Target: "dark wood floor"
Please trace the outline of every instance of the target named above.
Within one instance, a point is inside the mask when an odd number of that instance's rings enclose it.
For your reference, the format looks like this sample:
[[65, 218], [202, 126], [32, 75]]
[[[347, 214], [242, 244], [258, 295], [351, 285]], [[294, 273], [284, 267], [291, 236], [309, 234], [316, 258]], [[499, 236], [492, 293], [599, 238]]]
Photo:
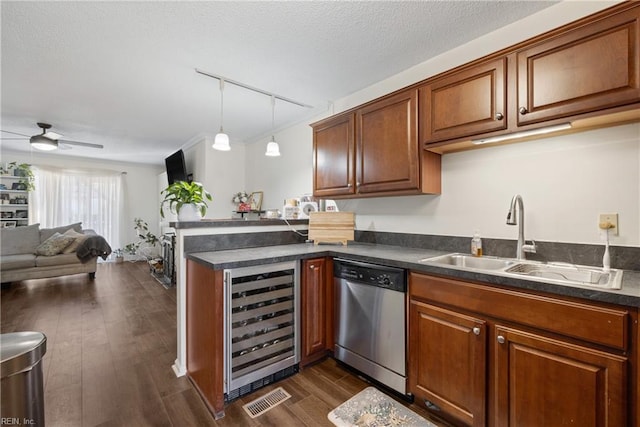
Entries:
[[[237, 400], [227, 406], [225, 418], [215, 422], [187, 379], [175, 377], [171, 367], [176, 355], [176, 302], [175, 289], [166, 290], [151, 277], [145, 263], [99, 264], [95, 281], [90, 281], [85, 274], [52, 279], [31, 280], [13, 284], [1, 293], [1, 333], [32, 330], [43, 332], [47, 337], [47, 351], [43, 361], [45, 400], [45, 414], [47, 426], [315, 426], [333, 426], [326, 418], [329, 411], [369, 385], [330, 359], [304, 370], [296, 375]], [[255, 419], [250, 419], [241, 406], [278, 386], [284, 387], [293, 398]], [[412, 404], [412, 409], [426, 417], [428, 413]]]

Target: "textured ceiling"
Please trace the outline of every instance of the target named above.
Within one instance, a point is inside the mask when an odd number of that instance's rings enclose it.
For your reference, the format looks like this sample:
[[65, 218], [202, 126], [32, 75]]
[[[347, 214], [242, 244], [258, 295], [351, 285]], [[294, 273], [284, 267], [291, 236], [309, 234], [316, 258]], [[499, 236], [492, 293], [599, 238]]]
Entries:
[[[39, 132], [34, 122], [47, 121], [67, 139], [103, 144], [104, 150], [74, 147], [58, 154], [155, 164], [199, 134], [215, 134], [220, 125], [220, 95], [218, 81], [195, 73], [198, 68], [309, 104], [319, 111], [326, 108], [328, 101], [338, 99], [553, 4], [545, 1], [401, 1], [353, 2], [349, 1], [259, 2], [21, 2], [1, 1], [1, 98], [2, 129], [31, 135]], [[271, 107], [270, 98], [227, 84], [225, 88], [224, 127], [234, 144], [267, 136], [271, 128]], [[311, 110], [277, 101], [275, 111], [275, 128], [309, 117]], [[25, 141], [2, 141], [6, 149], [30, 149]]]

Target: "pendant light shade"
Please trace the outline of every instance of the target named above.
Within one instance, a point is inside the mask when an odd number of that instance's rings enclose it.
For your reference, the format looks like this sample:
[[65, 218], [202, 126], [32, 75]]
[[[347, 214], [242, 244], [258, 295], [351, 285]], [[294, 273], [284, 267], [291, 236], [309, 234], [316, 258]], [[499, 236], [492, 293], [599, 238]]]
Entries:
[[274, 157], [280, 156], [280, 152], [279, 145], [274, 139], [272, 135], [272, 138], [270, 142], [268, 142], [265, 154], [265, 156]]
[[216, 134], [214, 142], [211, 148], [221, 151], [230, 151], [231, 147], [230, 146], [229, 139], [228, 135], [224, 133], [223, 128], [223, 116], [224, 94], [224, 79], [220, 79], [221, 106], [220, 111], [220, 130], [218, 134]]
[[279, 146], [277, 142], [275, 142], [275, 138], [273, 135], [275, 120], [275, 96], [271, 94], [272, 114], [272, 134], [271, 141], [267, 145], [265, 156], [271, 157], [275, 157], [280, 156], [280, 151]]
[[222, 128], [221, 128], [219, 133], [215, 135], [214, 143], [211, 148], [213, 148], [220, 151], [230, 151], [231, 147], [230, 146], [229, 139], [228, 135], [224, 133]]

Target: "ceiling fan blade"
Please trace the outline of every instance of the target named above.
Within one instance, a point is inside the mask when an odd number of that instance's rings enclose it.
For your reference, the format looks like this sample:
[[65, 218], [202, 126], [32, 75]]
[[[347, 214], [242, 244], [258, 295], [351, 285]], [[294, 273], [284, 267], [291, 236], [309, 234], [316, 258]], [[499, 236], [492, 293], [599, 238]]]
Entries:
[[[0, 132], [4, 133], [13, 134], [11, 135], [16, 135], [28, 138], [31, 136], [23, 134], [9, 131], [1, 130], [0, 131]], [[4, 138], [7, 139], [9, 138]]]
[[104, 147], [103, 145], [74, 141], [60, 139], [58, 142], [61, 143], [69, 145], [81, 146], [86, 147], [92, 148], [103, 149]]

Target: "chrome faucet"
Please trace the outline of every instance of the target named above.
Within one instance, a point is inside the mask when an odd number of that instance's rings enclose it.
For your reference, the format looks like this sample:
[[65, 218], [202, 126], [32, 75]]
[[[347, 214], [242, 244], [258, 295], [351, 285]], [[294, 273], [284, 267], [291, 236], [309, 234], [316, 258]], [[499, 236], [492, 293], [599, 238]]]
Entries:
[[[526, 245], [524, 235], [524, 209], [522, 197], [518, 194], [515, 194], [512, 198], [506, 222], [507, 225], [519, 225], [518, 231], [517, 250], [516, 257], [519, 261], [525, 259], [525, 252], [536, 253], [536, 246], [533, 240], [531, 245]], [[519, 220], [517, 217], [517, 211], [519, 214]]]

